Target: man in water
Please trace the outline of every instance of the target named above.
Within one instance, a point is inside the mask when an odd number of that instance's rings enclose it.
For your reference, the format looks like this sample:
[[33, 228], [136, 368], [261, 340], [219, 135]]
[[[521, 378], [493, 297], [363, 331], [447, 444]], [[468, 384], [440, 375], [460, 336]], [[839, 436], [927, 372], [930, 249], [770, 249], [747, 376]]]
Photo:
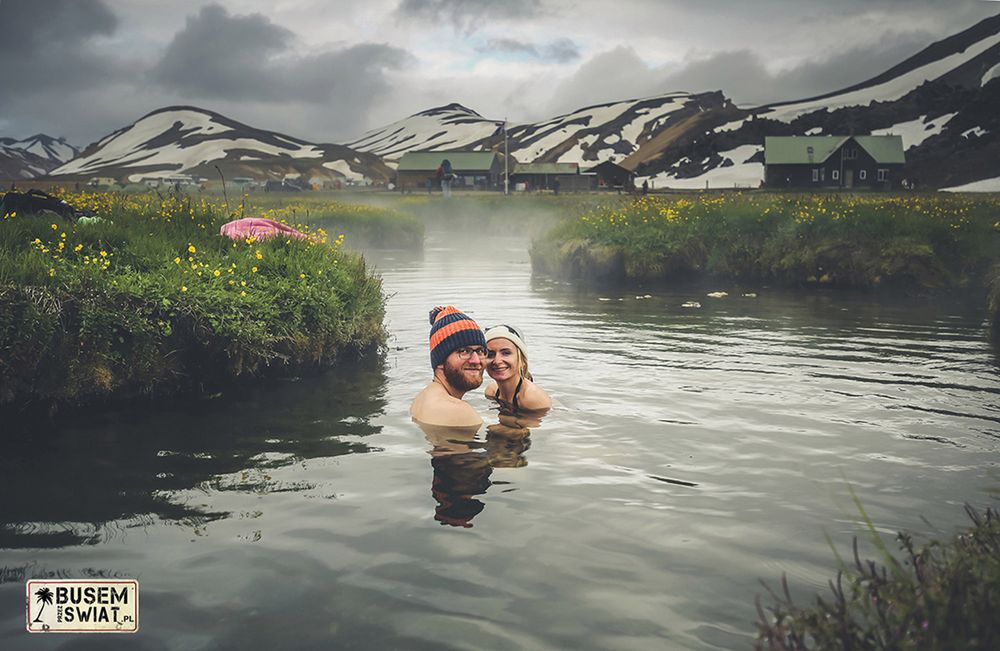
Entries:
[[410, 411], [412, 418], [422, 424], [452, 427], [479, 427], [483, 421], [474, 409], [462, 399], [465, 393], [482, 385], [487, 351], [484, 333], [475, 321], [452, 306], [434, 308], [430, 313], [430, 360], [434, 375], [432, 380], [413, 400]]

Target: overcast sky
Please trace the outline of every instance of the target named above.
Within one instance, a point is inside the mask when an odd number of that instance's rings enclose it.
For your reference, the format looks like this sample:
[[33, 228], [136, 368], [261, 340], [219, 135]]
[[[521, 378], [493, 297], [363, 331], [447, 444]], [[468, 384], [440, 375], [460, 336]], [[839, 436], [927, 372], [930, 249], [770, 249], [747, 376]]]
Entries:
[[0, 0], [0, 136], [22, 138], [41, 131], [84, 146], [156, 109], [177, 104], [200, 106], [254, 126], [318, 142], [343, 142], [421, 110], [457, 101], [487, 117], [519, 122], [541, 120], [591, 104], [682, 91], [721, 90], [740, 105], [796, 99], [844, 87], [878, 74], [933, 42], [1000, 12], [1000, 2], [985, 0], [511, 0], [7, 0]]

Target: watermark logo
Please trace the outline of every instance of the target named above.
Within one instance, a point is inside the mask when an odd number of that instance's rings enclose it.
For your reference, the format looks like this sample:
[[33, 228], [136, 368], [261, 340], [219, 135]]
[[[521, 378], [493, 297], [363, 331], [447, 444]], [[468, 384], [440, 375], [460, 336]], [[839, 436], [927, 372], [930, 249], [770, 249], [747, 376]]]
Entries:
[[66, 633], [87, 632], [130, 633], [138, 631], [138, 582], [134, 580], [30, 580], [26, 582], [27, 604], [27, 631], [35, 633], [58, 632]]

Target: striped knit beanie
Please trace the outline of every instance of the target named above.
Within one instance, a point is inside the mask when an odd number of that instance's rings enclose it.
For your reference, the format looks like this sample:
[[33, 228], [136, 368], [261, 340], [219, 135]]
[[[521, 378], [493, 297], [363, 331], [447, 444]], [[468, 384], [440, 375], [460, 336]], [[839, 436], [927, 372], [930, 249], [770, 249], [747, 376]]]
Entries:
[[464, 347], [480, 346], [485, 348], [486, 344], [483, 332], [473, 320], [453, 306], [435, 307], [429, 314], [431, 326], [430, 335], [430, 358], [432, 369], [442, 363], [454, 350]]

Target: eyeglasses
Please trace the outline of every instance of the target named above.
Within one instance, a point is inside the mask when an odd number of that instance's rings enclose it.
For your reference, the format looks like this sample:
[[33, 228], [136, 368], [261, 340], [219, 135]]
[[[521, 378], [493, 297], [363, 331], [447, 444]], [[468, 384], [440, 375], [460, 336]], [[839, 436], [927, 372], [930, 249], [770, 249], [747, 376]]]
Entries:
[[461, 360], [467, 360], [474, 354], [484, 358], [488, 356], [488, 352], [486, 348], [479, 346], [475, 347], [464, 347], [456, 349], [453, 352], [458, 355]]

